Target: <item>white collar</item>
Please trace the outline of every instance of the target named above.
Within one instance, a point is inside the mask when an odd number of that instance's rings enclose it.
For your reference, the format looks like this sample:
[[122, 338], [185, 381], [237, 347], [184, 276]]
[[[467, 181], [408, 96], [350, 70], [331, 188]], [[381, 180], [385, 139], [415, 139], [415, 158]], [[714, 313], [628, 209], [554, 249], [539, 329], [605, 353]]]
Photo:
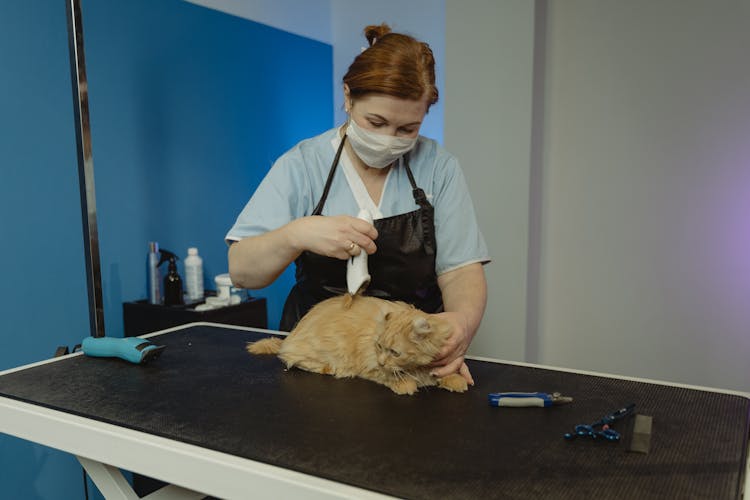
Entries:
[[[369, 211], [373, 218], [373, 220], [382, 219], [383, 215], [380, 208], [392, 169], [388, 172], [381, 192], [380, 203], [376, 205], [370, 196], [361, 178], [355, 168], [346, 150], [343, 150], [339, 163], [344, 173], [351, 191], [360, 210], [365, 209]], [[331, 142], [333, 149], [337, 150], [341, 142], [340, 134], [337, 132]]]

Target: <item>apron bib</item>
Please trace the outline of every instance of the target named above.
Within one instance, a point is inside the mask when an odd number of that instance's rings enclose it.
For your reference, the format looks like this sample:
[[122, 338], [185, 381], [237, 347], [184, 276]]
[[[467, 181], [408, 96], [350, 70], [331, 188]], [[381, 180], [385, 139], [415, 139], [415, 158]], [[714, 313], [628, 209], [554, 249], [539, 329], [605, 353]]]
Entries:
[[[368, 268], [372, 281], [363, 294], [384, 299], [405, 301], [428, 313], [434, 313], [443, 311], [442, 297], [435, 272], [436, 244], [434, 229], [434, 209], [427, 199], [423, 190], [417, 187], [408, 163], [408, 154], [404, 159], [404, 166], [412, 187], [412, 194], [419, 209], [407, 213], [375, 220], [374, 225], [378, 232], [377, 251], [368, 257]], [[290, 331], [302, 317], [316, 304], [328, 298], [348, 293], [346, 282], [347, 261], [319, 255], [305, 251], [296, 260], [296, 282], [285, 302], [279, 329], [283, 331]], [[312, 215], [321, 215], [346, 139], [344, 134], [331, 166], [323, 193]]]

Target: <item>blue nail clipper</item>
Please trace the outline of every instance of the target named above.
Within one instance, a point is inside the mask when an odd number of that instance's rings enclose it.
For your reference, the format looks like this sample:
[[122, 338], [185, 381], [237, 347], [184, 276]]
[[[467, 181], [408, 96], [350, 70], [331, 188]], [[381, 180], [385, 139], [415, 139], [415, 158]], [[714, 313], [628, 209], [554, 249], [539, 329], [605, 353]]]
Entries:
[[166, 346], [158, 346], [145, 339], [134, 337], [117, 338], [109, 337], [86, 337], [82, 343], [82, 350], [85, 355], [96, 357], [116, 357], [135, 364], [144, 364], [158, 357]]
[[488, 394], [488, 401], [491, 406], [506, 407], [547, 407], [555, 405], [566, 404], [574, 400], [570, 397], [563, 396], [557, 392], [552, 393], [536, 392], [501, 392], [499, 393], [492, 393]]

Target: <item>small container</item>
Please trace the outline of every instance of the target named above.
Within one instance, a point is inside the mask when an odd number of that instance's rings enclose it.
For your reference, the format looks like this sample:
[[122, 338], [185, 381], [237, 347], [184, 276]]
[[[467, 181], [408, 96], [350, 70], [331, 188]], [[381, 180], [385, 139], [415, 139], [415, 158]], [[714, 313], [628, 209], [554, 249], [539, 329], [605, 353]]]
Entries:
[[226, 304], [229, 304], [231, 292], [232, 284], [230, 276], [228, 273], [226, 273], [215, 276], [216, 289], [217, 293], [217, 297], [221, 300]]
[[188, 254], [184, 261], [185, 278], [187, 297], [189, 302], [195, 302], [203, 300], [204, 296], [204, 281], [203, 274], [202, 259], [198, 254], [198, 249], [191, 246], [188, 250]]
[[224, 305], [235, 305], [247, 300], [247, 291], [243, 289], [237, 288], [234, 286], [228, 273], [216, 275], [214, 280], [216, 284], [217, 296], [217, 300], [221, 301]]

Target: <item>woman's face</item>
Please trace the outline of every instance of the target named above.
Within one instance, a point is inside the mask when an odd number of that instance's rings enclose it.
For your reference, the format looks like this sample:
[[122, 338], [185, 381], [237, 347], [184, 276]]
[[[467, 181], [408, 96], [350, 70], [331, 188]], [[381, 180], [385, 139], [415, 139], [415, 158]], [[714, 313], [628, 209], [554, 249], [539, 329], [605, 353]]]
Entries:
[[409, 138], [417, 137], [423, 120], [427, 110], [427, 99], [419, 100], [402, 99], [382, 94], [368, 94], [353, 101], [345, 91], [346, 101], [346, 110], [350, 116], [360, 127], [379, 134]]

